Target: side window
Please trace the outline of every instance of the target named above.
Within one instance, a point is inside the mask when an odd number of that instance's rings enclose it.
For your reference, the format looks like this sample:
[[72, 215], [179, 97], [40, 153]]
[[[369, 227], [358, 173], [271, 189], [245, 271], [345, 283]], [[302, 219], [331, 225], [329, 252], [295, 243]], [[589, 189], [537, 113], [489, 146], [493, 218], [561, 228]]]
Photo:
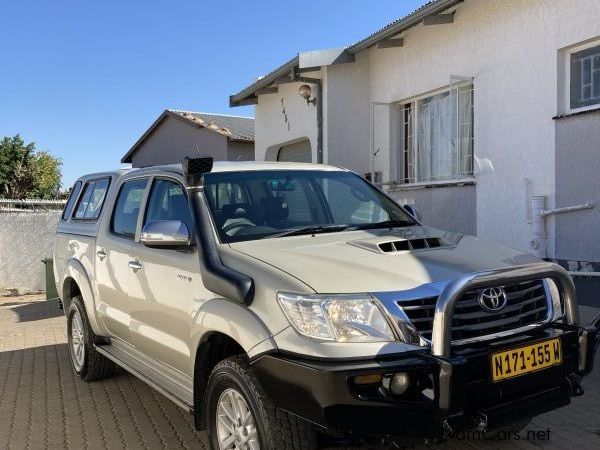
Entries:
[[179, 220], [185, 223], [191, 234], [193, 230], [192, 220], [188, 204], [187, 198], [183, 189], [179, 183], [173, 181], [157, 179], [153, 184], [149, 199], [147, 204], [144, 225], [152, 221], [165, 220]]
[[600, 44], [599, 45], [571, 54], [570, 71], [570, 105], [571, 109], [591, 106], [600, 104]]
[[114, 208], [111, 223], [111, 231], [116, 234], [134, 239], [135, 235], [141, 202], [147, 183], [147, 179], [127, 181], [122, 185]]
[[73, 209], [76, 200], [81, 189], [82, 182], [78, 181], [74, 184], [69, 197], [62, 214], [62, 220], [66, 220], [70, 215]]
[[76, 209], [74, 216], [75, 219], [95, 220], [99, 217], [103, 203], [105, 198], [109, 183], [109, 179], [101, 179], [99, 180], [91, 181], [86, 183], [83, 192]]

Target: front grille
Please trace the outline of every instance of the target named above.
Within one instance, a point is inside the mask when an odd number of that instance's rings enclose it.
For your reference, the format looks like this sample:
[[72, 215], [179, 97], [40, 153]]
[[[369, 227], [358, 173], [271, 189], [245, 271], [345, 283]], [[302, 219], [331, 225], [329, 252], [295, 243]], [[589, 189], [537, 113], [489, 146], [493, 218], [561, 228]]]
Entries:
[[[457, 302], [452, 321], [452, 341], [464, 340], [505, 331], [536, 323], [546, 319], [548, 312], [548, 304], [543, 281], [539, 280], [534, 280], [503, 286], [507, 295], [507, 304], [502, 310], [492, 313], [486, 311], [478, 304], [478, 297], [481, 289], [468, 292]], [[428, 297], [415, 300], [405, 300], [398, 302], [412, 323], [425, 339], [431, 339], [435, 307], [438, 297]]]

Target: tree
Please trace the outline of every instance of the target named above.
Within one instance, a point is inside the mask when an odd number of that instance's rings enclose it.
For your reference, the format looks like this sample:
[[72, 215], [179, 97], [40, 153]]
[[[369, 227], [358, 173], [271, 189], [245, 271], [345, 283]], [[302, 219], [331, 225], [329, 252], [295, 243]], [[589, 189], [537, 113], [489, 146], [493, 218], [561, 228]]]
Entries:
[[31, 162], [32, 185], [28, 195], [32, 197], [45, 199], [50, 198], [56, 198], [59, 193], [61, 182], [61, 173], [60, 168], [62, 164], [61, 160], [44, 151], [42, 151], [33, 155]]
[[57, 195], [61, 182], [61, 174], [60, 167], [62, 163], [60, 159], [53, 156], [46, 152], [35, 152], [35, 143], [26, 144], [19, 135], [12, 137], [4, 137], [0, 142], [0, 197], [12, 199], [20, 199], [32, 196], [40, 198], [53, 198]]
[[31, 185], [31, 173], [29, 169], [29, 164], [31, 156], [35, 149], [35, 144], [33, 143], [26, 145], [19, 135], [10, 138], [5, 136], [0, 143], [0, 196], [12, 199], [22, 198], [26, 196], [28, 190]]

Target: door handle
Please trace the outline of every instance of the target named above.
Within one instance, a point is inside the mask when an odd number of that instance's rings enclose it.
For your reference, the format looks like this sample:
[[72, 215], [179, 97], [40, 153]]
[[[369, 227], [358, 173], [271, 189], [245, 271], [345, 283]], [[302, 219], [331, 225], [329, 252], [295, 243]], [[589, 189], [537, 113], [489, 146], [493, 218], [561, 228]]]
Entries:
[[136, 272], [141, 269], [142, 269], [142, 264], [138, 261], [140, 260], [132, 260], [128, 262], [128, 266], [135, 272]]
[[100, 260], [104, 260], [107, 256], [106, 251], [105, 253], [104, 249], [101, 249], [97, 251], [97, 255]]

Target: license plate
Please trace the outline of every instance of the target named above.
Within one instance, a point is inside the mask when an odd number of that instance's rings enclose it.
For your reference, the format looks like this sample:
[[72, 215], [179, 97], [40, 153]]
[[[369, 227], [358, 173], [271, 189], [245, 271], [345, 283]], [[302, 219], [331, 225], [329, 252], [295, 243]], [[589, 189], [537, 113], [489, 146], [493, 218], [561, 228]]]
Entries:
[[533, 344], [491, 354], [491, 360], [492, 380], [496, 382], [520, 376], [529, 373], [541, 370], [556, 365], [560, 365], [562, 361], [561, 343], [559, 338], [543, 341]]

